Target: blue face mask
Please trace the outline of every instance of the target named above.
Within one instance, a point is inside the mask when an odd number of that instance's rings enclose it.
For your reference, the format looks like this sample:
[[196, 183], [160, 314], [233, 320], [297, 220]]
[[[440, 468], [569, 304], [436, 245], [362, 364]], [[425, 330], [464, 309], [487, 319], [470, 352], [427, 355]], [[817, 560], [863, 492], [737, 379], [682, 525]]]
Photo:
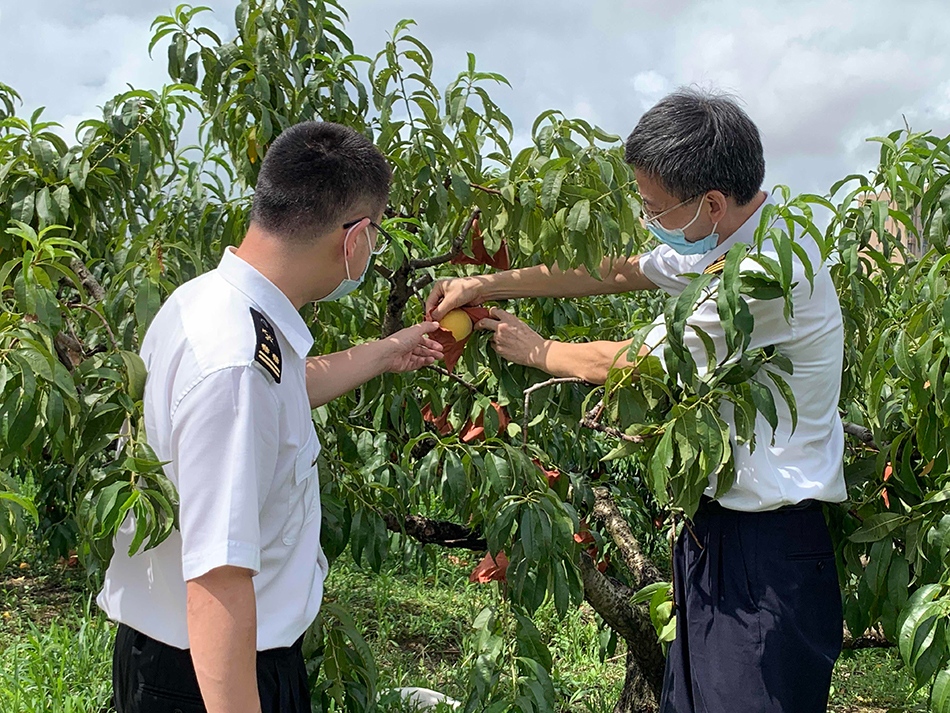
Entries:
[[[331, 301], [337, 300], [351, 293], [358, 288], [363, 281], [368, 270], [374, 252], [373, 248], [373, 244], [369, 242], [368, 230], [363, 232], [365, 232], [369, 246], [369, 252], [366, 265], [360, 275], [357, 279], [351, 279], [348, 261], [344, 252], [344, 259], [347, 278], [343, 279], [335, 289], [325, 297], [318, 300], [318, 302]], [[344, 247], [350, 231], [359, 226], [354, 226], [347, 233], [344, 240]]]
[[681, 228], [671, 230], [663, 227], [657, 219], [689, 201], [684, 201], [646, 221], [646, 228], [661, 242], [669, 246], [680, 255], [692, 255], [703, 254], [712, 250], [718, 245], [719, 235], [715, 232], [718, 223], [714, 224], [712, 233], [704, 238], [697, 241], [690, 241], [686, 239], [684, 231], [698, 219], [702, 206], [701, 202], [693, 219]]

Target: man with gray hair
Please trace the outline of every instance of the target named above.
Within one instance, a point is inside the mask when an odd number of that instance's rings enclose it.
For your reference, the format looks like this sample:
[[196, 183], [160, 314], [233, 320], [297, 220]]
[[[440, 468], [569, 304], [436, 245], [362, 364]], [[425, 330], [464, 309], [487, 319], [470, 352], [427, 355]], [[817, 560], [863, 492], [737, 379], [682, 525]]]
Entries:
[[[674, 585], [677, 632], [669, 651], [661, 705], [663, 713], [739, 711], [817, 713], [826, 709], [832, 671], [841, 647], [843, 613], [832, 545], [823, 514], [823, 504], [847, 499], [842, 466], [844, 439], [838, 411], [843, 352], [842, 314], [834, 288], [817, 246], [806, 238], [799, 243], [817, 270], [812, 289], [799, 256], [794, 254], [793, 316], [786, 320], [783, 300], [745, 299], [755, 323], [747, 349], [775, 346], [794, 363], [794, 373], [786, 377], [799, 411], [797, 428], [775, 385], [763, 377], [779, 409], [780, 423], [775, 433], [760, 414], [755, 425], [757, 448], [737, 443], [732, 409], [724, 405], [721, 416], [730, 424], [736, 483], [718, 500], [712, 482], [691, 525], [692, 534], [681, 533], [674, 550]], [[745, 112], [729, 97], [692, 90], [679, 90], [645, 113], [626, 142], [626, 159], [634, 168], [647, 227], [661, 244], [651, 252], [626, 259], [605, 259], [599, 281], [582, 269], [567, 271], [542, 266], [436, 282], [426, 304], [436, 321], [453, 308], [494, 299], [534, 297], [573, 297], [659, 288], [675, 296], [691, 284], [689, 275], [717, 271], [717, 263], [735, 244], [752, 244], [767, 193], [763, 192], [764, 162], [759, 132]], [[494, 331], [493, 346], [503, 358], [554, 374], [603, 384], [611, 367], [632, 367], [626, 358], [614, 359], [630, 342], [565, 343], [543, 338], [505, 310], [496, 308], [476, 326]], [[714, 300], [705, 300], [688, 319], [684, 341], [699, 366], [708, 363], [700, 331], [710, 337], [718, 355], [727, 354], [725, 333]], [[656, 322], [643, 349], [648, 350], [666, 337], [662, 318]], [[775, 247], [765, 239], [760, 252], [778, 261]], [[742, 270], [762, 270], [756, 261], [744, 260]]]

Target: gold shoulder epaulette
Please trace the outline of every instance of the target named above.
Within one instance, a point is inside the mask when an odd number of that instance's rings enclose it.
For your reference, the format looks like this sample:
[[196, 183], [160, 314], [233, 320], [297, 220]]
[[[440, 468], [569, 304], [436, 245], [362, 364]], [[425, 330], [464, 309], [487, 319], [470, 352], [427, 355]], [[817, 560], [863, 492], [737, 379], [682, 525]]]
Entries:
[[721, 274], [724, 269], [726, 261], [726, 256], [724, 255], [712, 263], [706, 268], [703, 270], [703, 274]]
[[249, 308], [253, 320], [256, 336], [255, 360], [263, 366], [266, 371], [272, 375], [276, 382], [280, 384], [282, 363], [280, 348], [273, 327], [261, 313], [253, 308]]

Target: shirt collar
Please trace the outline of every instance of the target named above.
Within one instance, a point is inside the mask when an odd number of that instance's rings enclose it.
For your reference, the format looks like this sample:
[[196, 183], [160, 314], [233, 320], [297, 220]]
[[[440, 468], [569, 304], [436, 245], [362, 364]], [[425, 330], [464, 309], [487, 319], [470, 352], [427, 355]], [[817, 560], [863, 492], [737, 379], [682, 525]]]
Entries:
[[[727, 253], [735, 245], [741, 243], [752, 245], [755, 241], [755, 232], [759, 225], [763, 209], [769, 204], [773, 202], [770, 193], [755, 212], [731, 235], [722, 243], [704, 255], [705, 260], [701, 260], [703, 269]], [[702, 268], [697, 271], [702, 272]]]
[[307, 356], [313, 344], [313, 336], [300, 314], [286, 295], [275, 285], [254, 267], [236, 255], [233, 247], [229, 246], [225, 251], [218, 266], [217, 271], [225, 280], [252, 300], [273, 323], [290, 344], [297, 355], [302, 359]]

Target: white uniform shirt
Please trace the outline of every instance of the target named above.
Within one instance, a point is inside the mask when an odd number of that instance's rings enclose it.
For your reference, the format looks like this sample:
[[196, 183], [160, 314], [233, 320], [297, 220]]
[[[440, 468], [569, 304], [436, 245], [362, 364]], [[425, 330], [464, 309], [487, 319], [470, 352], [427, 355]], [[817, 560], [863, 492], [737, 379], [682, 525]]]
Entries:
[[[719, 412], [731, 429], [737, 481], [719, 501], [726, 508], [743, 511], [764, 511], [810, 499], [832, 502], [843, 502], [847, 497], [843, 471], [844, 434], [838, 410], [843, 358], [843, 332], [840, 306], [827, 266], [821, 265], [819, 248], [809, 237], [798, 239], [814, 268], [818, 269], [812, 294], [801, 260], [793, 253], [794, 271], [792, 297], [795, 315], [786, 321], [783, 300], [756, 300], [744, 295], [754, 320], [750, 349], [773, 345], [793, 362], [794, 374], [777, 371], [786, 381], [795, 397], [798, 414], [797, 428], [792, 432], [790, 410], [771, 380], [764, 374], [755, 378], [772, 390], [779, 420], [774, 443], [772, 428], [763, 416], [757, 413], [755, 451], [736, 443], [732, 403], [723, 403]], [[761, 207], [735, 233], [710, 252], [699, 255], [680, 255], [665, 244], [640, 257], [642, 274], [672, 296], [681, 293], [690, 282], [684, 273], [700, 273], [738, 243], [754, 244], [754, 234], [761, 216]], [[728, 351], [715, 300], [707, 300], [686, 321], [704, 330], [713, 339], [720, 364]], [[701, 373], [705, 372], [706, 350], [696, 331], [687, 327], [684, 339]], [[657, 345], [667, 332], [661, 316], [647, 339], [647, 346]], [[778, 262], [778, 255], [770, 240], [765, 240], [761, 253]], [[763, 271], [759, 264], [746, 258], [740, 269]], [[715, 477], [705, 494], [715, 496]]]
[[310, 331], [290, 301], [275, 285], [228, 248], [218, 268], [179, 287], [158, 312], [143, 341], [141, 354], [148, 370], [144, 402], [146, 436], [180, 495], [180, 528], [154, 549], [128, 557], [134, 526], [130, 516], [116, 536], [115, 553], [97, 602], [110, 617], [162, 642], [181, 648], [189, 648], [186, 614], [186, 582], [227, 564], [252, 570], [257, 609], [257, 650], [289, 646], [307, 629], [319, 611], [328, 564], [320, 545], [321, 511], [316, 460], [321, 447], [313, 426], [305, 379], [305, 358], [313, 343]]

